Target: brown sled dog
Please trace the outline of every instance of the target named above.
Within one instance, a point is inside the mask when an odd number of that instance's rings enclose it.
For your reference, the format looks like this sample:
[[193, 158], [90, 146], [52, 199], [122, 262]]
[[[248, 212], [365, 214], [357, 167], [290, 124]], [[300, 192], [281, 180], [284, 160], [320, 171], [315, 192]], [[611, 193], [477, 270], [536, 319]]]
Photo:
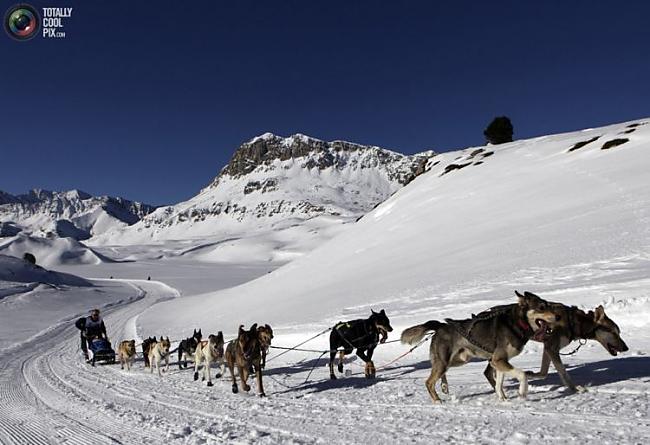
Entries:
[[231, 375], [232, 381], [232, 389], [233, 393], [238, 393], [238, 387], [233, 367], [237, 366], [241, 383], [241, 388], [246, 392], [250, 390], [250, 386], [247, 383], [250, 368], [255, 369], [258, 389], [258, 394], [261, 398], [265, 396], [262, 380], [261, 357], [262, 359], [261, 344], [258, 337], [257, 324], [253, 324], [249, 330], [245, 330], [243, 325], [240, 325], [237, 339], [230, 341], [226, 349], [225, 355], [225, 359]]
[[121, 369], [124, 369], [124, 365], [130, 371], [132, 365], [135, 359], [136, 352], [135, 345], [135, 340], [126, 340], [121, 342], [118, 348], [118, 358], [121, 365]]
[[553, 308], [562, 312], [562, 321], [555, 328], [552, 334], [544, 340], [544, 350], [542, 358], [541, 370], [537, 373], [527, 372], [530, 377], [546, 378], [550, 362], [552, 362], [564, 385], [574, 391], [585, 391], [584, 387], [575, 385], [562, 363], [559, 351], [573, 341], [582, 339], [587, 340], [595, 339], [614, 357], [620, 352], [628, 351], [628, 347], [620, 336], [620, 329], [606, 314], [602, 305], [587, 313], [574, 306], [569, 307], [559, 303], [552, 303]]
[[261, 352], [261, 369], [264, 369], [266, 364], [266, 359], [273, 337], [273, 331], [270, 325], [266, 324], [263, 326], [259, 326], [257, 329], [258, 339], [260, 344]]
[[401, 334], [402, 343], [413, 344], [419, 342], [430, 330], [435, 332], [431, 340], [430, 353], [432, 367], [430, 376], [425, 383], [433, 402], [441, 402], [434, 385], [439, 379], [443, 379], [443, 392], [446, 388], [445, 374], [450, 367], [465, 365], [472, 357], [489, 360], [490, 366], [496, 370], [497, 376], [495, 390], [500, 400], [505, 400], [506, 396], [503, 387], [503, 379], [507, 374], [516, 378], [520, 381], [519, 393], [522, 398], [526, 398], [528, 390], [527, 377], [524, 371], [514, 367], [509, 363], [509, 359], [519, 354], [529, 339], [534, 338], [540, 341], [550, 332], [561, 316], [555, 313], [547, 302], [535, 295], [527, 292], [523, 295], [517, 293], [518, 303], [495, 308], [491, 313], [465, 320], [447, 320], [445, 324], [434, 320], [407, 329]]

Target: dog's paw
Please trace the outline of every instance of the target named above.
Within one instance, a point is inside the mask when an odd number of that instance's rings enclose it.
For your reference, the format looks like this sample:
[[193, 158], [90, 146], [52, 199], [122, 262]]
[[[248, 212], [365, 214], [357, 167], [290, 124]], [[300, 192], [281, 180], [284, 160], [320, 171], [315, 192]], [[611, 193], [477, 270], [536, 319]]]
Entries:
[[339, 373], [343, 373], [343, 364], [341, 363], [340, 362], [337, 366], [337, 368], [339, 372]]
[[194, 381], [197, 381], [199, 376], [199, 374], [200, 373], [196, 372], [194, 374]]
[[266, 397], [266, 394], [263, 392], [259, 394], [259, 397], [262, 398]]
[[251, 387], [249, 385], [245, 384], [242, 389], [247, 392], [250, 391]]
[[448, 384], [442, 383], [441, 385], [441, 389], [444, 394], [448, 395], [449, 393], [449, 389]]
[[202, 382], [205, 381], [205, 377], [203, 376], [201, 379]]
[[588, 391], [587, 388], [581, 385], [577, 385], [574, 387], [570, 389], [573, 391], [579, 393], [583, 393]]
[[223, 374], [219, 373], [215, 375], [215, 379], [216, 377], [217, 379], [222, 377], [222, 375]]
[[238, 388], [236, 384], [233, 384], [232, 387], [232, 392], [235, 394], [239, 393], [238, 392]]
[[214, 384], [210, 381], [208, 381], [207, 384], [208, 387], [212, 387], [213, 385]]

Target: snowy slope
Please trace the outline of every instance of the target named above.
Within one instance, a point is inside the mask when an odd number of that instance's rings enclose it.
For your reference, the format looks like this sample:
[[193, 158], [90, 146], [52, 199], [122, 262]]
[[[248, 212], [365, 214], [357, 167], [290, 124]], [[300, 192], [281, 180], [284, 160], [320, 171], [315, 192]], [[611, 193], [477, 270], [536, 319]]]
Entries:
[[134, 224], [155, 208], [145, 204], [107, 196], [95, 197], [78, 190], [59, 192], [35, 189], [26, 194], [15, 196], [0, 191], [0, 236], [14, 236], [16, 228], [35, 236], [68, 237], [82, 240], [109, 230]]
[[33, 265], [19, 258], [11, 256], [0, 254], [0, 285], [6, 289], [9, 285], [6, 283], [37, 283], [53, 285], [84, 286], [89, 286], [90, 282], [82, 278], [70, 274], [51, 271], [37, 265]]
[[72, 238], [45, 238], [25, 235], [24, 232], [10, 238], [0, 238], [0, 254], [13, 256], [21, 259], [25, 253], [30, 253], [36, 257], [37, 264], [49, 267], [53, 267], [65, 265], [96, 264], [103, 262], [111, 262], [112, 260], [88, 247], [82, 243]]
[[[450, 394], [442, 405], [433, 406], [423, 384], [429, 372], [427, 346], [412, 351], [397, 342], [376, 348], [377, 380], [365, 380], [359, 360], [351, 356], [344, 366], [352, 373], [332, 382], [319, 352], [270, 353], [264, 378], [267, 398], [231, 393], [230, 378], [216, 379], [213, 388], [192, 379], [192, 369], [179, 370], [175, 363], [161, 378], [144, 369], [139, 359], [131, 373], [114, 366], [91, 368], [78, 359], [78, 333], [70, 323], [56, 323], [46, 334], [21, 343], [20, 349], [0, 350], [0, 443], [154, 443], [187, 444], [224, 443], [251, 444], [302, 443], [567, 443], [638, 444], [650, 442], [650, 256], [647, 207], [650, 196], [646, 179], [649, 161], [650, 124], [631, 128], [632, 123], [446, 154], [431, 161], [432, 168], [331, 241], [300, 258], [250, 283], [214, 293], [215, 288], [234, 284], [214, 277], [237, 274], [233, 265], [200, 263], [188, 254], [181, 270], [152, 252], [147, 261], [134, 263], [136, 277], [149, 273], [178, 287], [177, 291], [155, 281], [111, 282], [110, 295], [123, 295], [118, 304], [105, 310], [109, 334], [115, 340], [167, 334], [175, 344], [199, 326], [206, 333], [221, 330], [231, 339], [239, 323], [268, 322], [275, 328], [274, 346], [292, 346], [330, 327], [336, 320], [367, 316], [372, 308], [386, 308], [395, 330], [388, 339], [395, 339], [402, 328], [432, 318], [463, 316], [497, 303], [513, 301], [513, 288], [532, 290], [545, 297], [590, 308], [601, 302], [619, 326], [631, 351], [613, 358], [596, 342], [589, 342], [574, 355], [562, 357], [575, 381], [587, 387], [587, 392], [575, 394], [564, 390], [552, 370], [548, 380], [531, 382], [528, 400], [498, 401], [482, 374], [484, 361], [449, 370]], [[525, 369], [538, 369], [543, 347], [532, 341], [512, 363]], [[103, 263], [79, 270], [107, 274], [129, 265]], [[306, 344], [305, 348], [327, 349], [326, 334]], [[625, 144], [602, 150], [603, 143], [618, 138], [630, 138]], [[128, 246], [142, 258], [148, 246]], [[600, 138], [570, 152], [571, 148], [596, 136]], [[508, 382], [507, 393], [514, 397], [515, 386]], [[28, 292], [14, 296], [15, 301], [30, 297]], [[6, 326], [0, 322], [0, 336], [5, 336]], [[84, 298], [71, 289], [75, 302]]]
[[[422, 171], [427, 160], [433, 153], [429, 152], [413, 156], [406, 156], [385, 149], [339, 141], [327, 142], [301, 135], [284, 138], [268, 133], [255, 138], [239, 147], [231, 160], [214, 180], [194, 198], [170, 207], [160, 208], [131, 227], [124, 228], [93, 238], [92, 245], [116, 245], [148, 243], [182, 239], [209, 239], [214, 242], [247, 238], [252, 234], [264, 239], [261, 243], [272, 243], [254, 258], [293, 257], [292, 248], [281, 249], [271, 238], [283, 231], [299, 226], [305, 225], [304, 235], [317, 233], [322, 240], [332, 237], [330, 228], [353, 221], [387, 198]], [[223, 258], [220, 251], [204, 252], [206, 256], [215, 260]], [[242, 244], [251, 244], [246, 239]]]
[[[365, 314], [373, 307], [384, 307], [392, 316], [407, 323], [430, 315], [447, 304], [457, 315], [470, 313], [465, 304], [478, 306], [510, 300], [513, 288], [561, 289], [563, 276], [555, 276], [553, 272], [620, 258], [638, 258], [644, 265], [650, 252], [650, 187], [646, 176], [650, 168], [650, 126], [640, 121], [492, 146], [442, 154], [432, 160], [432, 169], [402, 189], [339, 236], [309, 254], [257, 280], [237, 288], [184, 301], [182, 309], [175, 301], [154, 307], [140, 319], [145, 327], [171, 313], [175, 314], [169, 325], [177, 328], [190, 322], [217, 327], [234, 319], [245, 321], [268, 320], [279, 326], [337, 321], [341, 317]], [[630, 140], [614, 148], [602, 149], [608, 141], [625, 138]], [[594, 293], [585, 302], [593, 305], [608, 296]], [[575, 144], [599, 137], [593, 141], [571, 152]], [[190, 309], [203, 306], [214, 308], [215, 313]], [[239, 308], [243, 302], [249, 308], [244, 314]]]

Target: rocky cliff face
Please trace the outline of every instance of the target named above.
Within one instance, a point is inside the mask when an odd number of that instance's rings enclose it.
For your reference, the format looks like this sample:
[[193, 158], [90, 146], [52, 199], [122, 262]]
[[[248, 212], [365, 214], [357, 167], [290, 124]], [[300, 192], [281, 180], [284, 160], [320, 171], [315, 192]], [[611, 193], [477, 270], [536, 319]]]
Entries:
[[[351, 167], [363, 169], [382, 168], [387, 174], [387, 179], [405, 185], [424, 169], [426, 162], [434, 153], [428, 152], [412, 156], [407, 156], [374, 146], [368, 146], [342, 141], [327, 142], [299, 134], [286, 138], [270, 133], [266, 133], [253, 139], [239, 147], [228, 164], [210, 186], [216, 186], [222, 176], [238, 178], [248, 174], [259, 168], [270, 167], [276, 160], [283, 161], [291, 159], [303, 159], [302, 168], [324, 170], [330, 168], [345, 168], [347, 162], [352, 162]], [[356, 157], [350, 155], [354, 153], [366, 155]]]
[[341, 141], [327, 142], [299, 134], [287, 137], [266, 133], [243, 144], [236, 150], [230, 161], [213, 181], [196, 196], [188, 201], [160, 209], [143, 218], [141, 222], [120, 232], [119, 236], [105, 237], [102, 242], [142, 241], [148, 239], [174, 239], [272, 228], [277, 225], [295, 223], [321, 216], [358, 218], [424, 171], [427, 162], [435, 153], [429, 152], [408, 156], [374, 146], [367, 146]]
[[88, 238], [114, 228], [133, 224], [154, 210], [153, 206], [116, 197], [94, 197], [84, 192], [77, 190], [62, 192], [53, 192], [45, 190], [35, 189], [26, 194], [16, 196], [0, 191], [0, 236], [12, 236], [21, 231], [39, 236], [62, 237], [71, 237], [79, 240]]

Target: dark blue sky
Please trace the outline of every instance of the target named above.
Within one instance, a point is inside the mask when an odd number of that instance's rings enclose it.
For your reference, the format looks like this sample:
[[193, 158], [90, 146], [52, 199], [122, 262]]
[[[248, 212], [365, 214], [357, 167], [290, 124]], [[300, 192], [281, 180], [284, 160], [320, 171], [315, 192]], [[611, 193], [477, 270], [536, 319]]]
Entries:
[[[118, 195], [155, 204], [173, 203], [192, 196], [215, 176], [241, 142], [266, 131], [287, 135], [299, 132], [327, 140], [340, 139], [379, 145], [406, 153], [430, 149], [442, 151], [483, 143], [482, 130], [495, 115], [510, 115], [518, 139], [650, 116], [650, 2], [559, 1], [555, 2], [491, 1], [327, 1], [144, 1], [78, 1], [32, 1], [33, 6], [72, 6], [75, 10], [65, 26], [67, 38], [15, 42], [0, 34], [2, 110], [0, 114], [0, 189], [16, 194], [35, 187], [59, 190], [79, 188], [93, 194]], [[14, 1], [2, 1], [3, 13]]]

